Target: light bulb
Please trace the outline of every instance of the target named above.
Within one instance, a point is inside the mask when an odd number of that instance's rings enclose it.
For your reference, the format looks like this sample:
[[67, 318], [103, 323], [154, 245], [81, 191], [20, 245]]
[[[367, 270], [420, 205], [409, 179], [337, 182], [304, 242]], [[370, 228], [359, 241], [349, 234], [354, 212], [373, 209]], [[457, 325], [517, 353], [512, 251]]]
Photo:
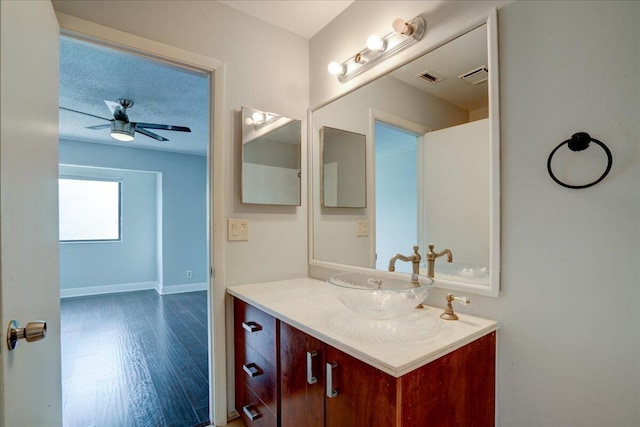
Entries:
[[119, 141], [125, 142], [129, 142], [134, 140], [134, 139], [133, 135], [126, 133], [122, 132], [112, 131], [110, 135], [113, 138]]
[[372, 35], [368, 37], [367, 42], [366, 44], [368, 49], [372, 51], [384, 51], [385, 47], [384, 42], [379, 36], [375, 35]]
[[252, 118], [251, 117], [247, 117], [245, 120], [245, 124], [249, 126], [254, 124], [254, 122]]
[[346, 67], [345, 66], [334, 61], [335, 62], [331, 62], [328, 66], [328, 72], [332, 75], [340, 76], [344, 75], [346, 71]]
[[397, 18], [393, 21], [392, 25], [393, 31], [398, 34], [409, 35], [413, 34], [413, 27], [403, 19], [401, 18]]
[[252, 114], [252, 118], [254, 123], [257, 124], [261, 123], [265, 121], [265, 114], [261, 112], [257, 112], [257, 111]]

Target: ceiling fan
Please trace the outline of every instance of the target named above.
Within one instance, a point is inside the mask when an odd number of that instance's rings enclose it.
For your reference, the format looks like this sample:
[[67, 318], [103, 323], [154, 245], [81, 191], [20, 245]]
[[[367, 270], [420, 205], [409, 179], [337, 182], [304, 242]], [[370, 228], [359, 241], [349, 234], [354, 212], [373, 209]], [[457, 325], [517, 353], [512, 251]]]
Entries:
[[111, 122], [108, 124], [103, 124], [86, 127], [89, 129], [97, 130], [111, 127], [111, 135], [114, 139], [125, 142], [133, 141], [136, 132], [144, 135], [159, 141], [169, 141], [168, 139], [150, 131], [148, 129], [166, 130], [184, 132], [191, 132], [189, 127], [137, 122], [130, 122], [126, 111], [133, 106], [134, 102], [128, 99], [119, 99], [115, 102], [106, 100], [104, 101], [113, 115], [113, 119], [109, 119], [83, 112], [63, 107], [61, 109], [105, 120]]

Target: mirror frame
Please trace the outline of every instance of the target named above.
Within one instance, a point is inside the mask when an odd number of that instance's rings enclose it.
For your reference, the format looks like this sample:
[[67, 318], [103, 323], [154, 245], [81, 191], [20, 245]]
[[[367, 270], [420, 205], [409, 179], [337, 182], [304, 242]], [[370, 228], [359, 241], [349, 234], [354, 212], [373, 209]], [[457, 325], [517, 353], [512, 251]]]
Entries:
[[[332, 271], [343, 271], [368, 272], [373, 269], [317, 260], [314, 257], [314, 212], [322, 207], [314, 207], [314, 170], [313, 147], [314, 141], [313, 128], [313, 113], [319, 109], [402, 66], [444, 45], [450, 41], [484, 24], [487, 24], [487, 37], [489, 74], [488, 85], [489, 107], [490, 159], [489, 164], [490, 212], [489, 239], [490, 245], [489, 268], [489, 285], [476, 284], [435, 278], [435, 287], [492, 297], [498, 297], [500, 292], [501, 258], [500, 165], [500, 128], [499, 83], [497, 8], [492, 8], [489, 12], [444, 39], [429, 45], [412, 56], [409, 60], [398, 65], [386, 73], [364, 83], [308, 111], [308, 170], [310, 174], [308, 181], [309, 249], [309, 266], [322, 268]], [[372, 154], [367, 156], [367, 166], [373, 159]], [[368, 217], [370, 222], [375, 215], [370, 213]], [[420, 248], [423, 253], [426, 248]], [[372, 234], [370, 225], [370, 239]]]

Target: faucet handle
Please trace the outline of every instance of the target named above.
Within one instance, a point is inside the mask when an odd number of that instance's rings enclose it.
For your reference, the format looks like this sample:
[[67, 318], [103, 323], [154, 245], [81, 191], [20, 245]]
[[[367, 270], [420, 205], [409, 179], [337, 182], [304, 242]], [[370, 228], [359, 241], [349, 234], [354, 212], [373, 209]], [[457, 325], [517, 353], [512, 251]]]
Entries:
[[443, 320], [458, 320], [459, 318], [455, 313], [452, 306], [452, 302], [455, 301], [463, 305], [468, 305], [471, 303], [470, 298], [465, 296], [457, 297], [450, 293], [449, 292], [446, 296], [447, 305], [444, 311], [440, 316]]

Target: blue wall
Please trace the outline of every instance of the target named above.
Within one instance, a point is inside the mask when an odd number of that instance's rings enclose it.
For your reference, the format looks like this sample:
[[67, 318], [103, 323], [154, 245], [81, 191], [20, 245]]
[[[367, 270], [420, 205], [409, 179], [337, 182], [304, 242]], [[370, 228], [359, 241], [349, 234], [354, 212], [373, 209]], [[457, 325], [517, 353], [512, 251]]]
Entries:
[[[60, 140], [59, 163], [70, 165], [81, 165], [162, 173], [162, 239], [161, 244], [162, 254], [163, 286], [208, 282], [207, 246], [206, 235], [207, 165], [206, 157], [82, 142], [65, 140]], [[82, 273], [69, 273], [73, 270], [87, 269], [94, 270], [91, 263], [79, 256], [82, 251], [108, 244], [61, 244], [60, 258], [61, 264], [61, 287], [80, 287], [111, 284], [132, 283], [148, 280], [142, 280], [141, 269], [132, 266], [142, 260], [148, 264], [147, 256], [156, 256], [156, 247], [150, 241], [148, 247], [140, 254], [124, 261], [120, 259], [104, 259], [104, 263], [112, 263], [112, 267], [102, 272], [99, 283], [79, 283], [77, 275]], [[139, 271], [126, 280], [119, 274], [126, 270]], [[146, 224], [155, 229], [155, 215]], [[192, 270], [193, 278], [186, 278], [186, 270]], [[123, 222], [123, 239], [127, 239], [125, 226]], [[141, 194], [141, 199], [149, 198]], [[125, 267], [127, 261], [132, 264]]]

